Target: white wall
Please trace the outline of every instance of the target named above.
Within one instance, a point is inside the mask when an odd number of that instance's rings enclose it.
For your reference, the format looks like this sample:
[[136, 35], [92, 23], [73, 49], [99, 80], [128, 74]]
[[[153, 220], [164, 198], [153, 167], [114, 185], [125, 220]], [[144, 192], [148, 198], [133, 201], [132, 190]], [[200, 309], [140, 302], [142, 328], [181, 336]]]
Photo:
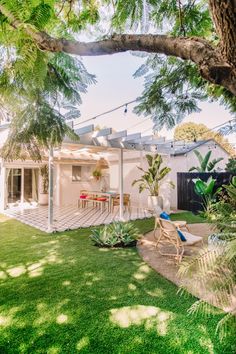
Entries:
[[[60, 164], [60, 170], [59, 168], [60, 178], [60, 182], [55, 191], [55, 196], [54, 201], [56, 205], [67, 206], [71, 205], [75, 206], [78, 205], [78, 201], [80, 193], [80, 190], [84, 189], [91, 190], [100, 190], [101, 181], [95, 181], [94, 179], [90, 179], [92, 172], [94, 168], [94, 165], [88, 166], [82, 166], [82, 176], [81, 181], [72, 181], [72, 164]], [[58, 170], [55, 167], [55, 180], [56, 182]], [[60, 193], [58, 198], [57, 193]]]
[[[177, 209], [177, 172], [188, 172], [191, 167], [199, 164], [194, 152], [192, 151], [185, 155], [173, 156], [163, 156], [163, 164], [171, 168], [171, 172], [167, 177], [166, 181], [171, 180], [176, 187], [173, 189], [169, 187], [168, 183], [164, 183], [161, 189], [161, 194], [163, 197], [166, 204], [166, 208], [168, 211], [169, 203], [172, 209]], [[132, 187], [132, 183], [134, 179], [138, 179], [143, 173], [136, 167], [143, 165], [144, 171], [147, 167], [147, 163], [145, 157], [146, 153], [143, 151], [143, 162], [141, 161], [140, 152], [130, 152], [124, 152], [124, 193], [131, 193], [131, 205], [141, 206], [147, 207], [147, 198], [149, 193], [145, 191], [139, 195], [138, 186], [139, 185]], [[211, 149], [212, 152], [211, 159], [222, 157], [225, 158], [216, 166], [224, 170], [224, 169], [229, 157], [228, 153], [218, 145], [210, 142], [196, 148], [203, 156]], [[117, 155], [114, 154], [110, 159], [110, 184], [111, 188], [119, 188], [119, 172]]]
[[[142, 167], [145, 171], [148, 167], [148, 165], [145, 157], [146, 153], [144, 152], [134, 151], [124, 152], [124, 163], [123, 167], [124, 183], [124, 193], [129, 193], [131, 197], [131, 205], [139, 207], [148, 207], [148, 199], [149, 191], [143, 191], [140, 195], [138, 185], [139, 184], [132, 186], [133, 181], [140, 178], [143, 173], [136, 167]], [[110, 188], [119, 190], [119, 168], [117, 155], [114, 154], [109, 160], [110, 166]], [[163, 197], [166, 204], [167, 210], [169, 204], [171, 189], [168, 184], [164, 183], [161, 189], [161, 194]], [[165, 156], [163, 156], [163, 161], [166, 166], [168, 162], [168, 158]], [[166, 182], [169, 178], [168, 175]]]
[[3, 146], [3, 145], [5, 142], [8, 136], [9, 130], [7, 129], [0, 129], [0, 147]]

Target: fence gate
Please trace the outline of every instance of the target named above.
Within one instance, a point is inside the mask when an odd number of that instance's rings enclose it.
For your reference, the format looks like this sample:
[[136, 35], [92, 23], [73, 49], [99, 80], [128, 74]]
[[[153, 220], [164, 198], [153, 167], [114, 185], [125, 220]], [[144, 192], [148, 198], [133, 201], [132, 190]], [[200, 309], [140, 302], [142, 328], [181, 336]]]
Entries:
[[224, 184], [229, 184], [232, 178], [235, 174], [227, 172], [211, 173], [188, 172], [184, 173], [185, 172], [177, 173], [177, 189], [178, 205], [178, 209], [182, 210], [186, 210], [194, 212], [197, 212], [203, 209], [201, 204], [202, 200], [200, 196], [197, 195], [194, 191], [194, 179], [200, 179], [206, 182], [210, 176], [216, 180], [215, 189], [222, 186]]

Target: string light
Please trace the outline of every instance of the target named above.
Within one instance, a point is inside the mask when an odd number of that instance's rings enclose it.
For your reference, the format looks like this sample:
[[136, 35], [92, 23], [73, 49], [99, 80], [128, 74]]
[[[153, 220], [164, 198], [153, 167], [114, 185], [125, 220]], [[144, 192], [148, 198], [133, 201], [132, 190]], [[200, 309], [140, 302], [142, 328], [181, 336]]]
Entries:
[[74, 123], [74, 126], [77, 126], [94, 120], [98, 118], [113, 112], [119, 110], [121, 108], [125, 107], [124, 113], [127, 113], [128, 109], [127, 107], [131, 104], [137, 102], [137, 99], [135, 99], [133, 100], [118, 106], [109, 110], [92, 117], [86, 120], [76, 123]]
[[[120, 109], [124, 107], [124, 114], [127, 114], [128, 110], [128, 105], [137, 102], [137, 98], [133, 100], [116, 107], [102, 113], [83, 121], [76, 123], [73, 120], [71, 123], [73, 128], [76, 126], [83, 124], [96, 119]], [[232, 131], [233, 129], [232, 122], [236, 122], [236, 118], [233, 119], [225, 122], [210, 129], [208, 127], [204, 132], [203, 130], [203, 134], [208, 132], [210, 131], [214, 132], [214, 130], [219, 129], [217, 133], [221, 135], [222, 135], [220, 129], [221, 128], [225, 126], [227, 124], [229, 124], [229, 130]], [[126, 129], [129, 130], [137, 126], [142, 124], [150, 119], [149, 117], [137, 123]], [[177, 146], [182, 147], [184, 148], [182, 149], [186, 149], [186, 147], [185, 143]], [[174, 140], [170, 142], [171, 144], [171, 148], [173, 149], [174, 148], [174, 144]], [[145, 130], [141, 133], [145, 133], [153, 128], [149, 128]], [[197, 143], [197, 141], [196, 136], [192, 142]], [[217, 146], [215, 142], [215, 144], [215, 149]], [[210, 146], [207, 147], [210, 148]]]

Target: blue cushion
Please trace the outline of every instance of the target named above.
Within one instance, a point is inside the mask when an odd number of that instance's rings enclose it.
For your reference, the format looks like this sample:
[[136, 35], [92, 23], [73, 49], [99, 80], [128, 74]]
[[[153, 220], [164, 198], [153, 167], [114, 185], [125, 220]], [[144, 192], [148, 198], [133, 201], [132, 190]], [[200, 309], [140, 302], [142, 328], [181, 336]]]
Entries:
[[179, 236], [182, 242], [183, 240], [183, 242], [187, 241], [183, 233], [179, 230], [177, 230]]
[[163, 212], [160, 214], [160, 218], [167, 220], [170, 220], [170, 216], [165, 212]]

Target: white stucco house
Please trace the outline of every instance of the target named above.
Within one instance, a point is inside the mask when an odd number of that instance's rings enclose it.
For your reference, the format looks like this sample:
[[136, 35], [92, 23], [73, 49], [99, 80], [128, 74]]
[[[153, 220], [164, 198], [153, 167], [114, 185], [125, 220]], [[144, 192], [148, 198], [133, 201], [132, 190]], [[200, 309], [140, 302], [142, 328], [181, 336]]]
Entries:
[[[198, 164], [194, 151], [195, 148], [204, 155], [207, 151], [212, 150], [212, 158], [224, 157], [218, 166], [223, 170], [229, 156], [225, 150], [212, 140], [202, 141], [194, 143], [175, 142], [167, 141], [163, 138], [158, 138], [154, 136], [143, 136], [139, 133], [128, 135], [126, 131], [112, 133], [112, 129], [106, 128], [99, 131], [94, 131], [94, 126], [90, 125], [76, 131], [80, 138], [79, 143], [73, 143], [66, 138], [60, 149], [54, 149], [51, 159], [51, 168], [53, 172], [51, 198], [51, 206], [63, 208], [77, 208], [78, 200], [81, 190], [104, 191], [115, 191], [122, 194], [129, 193], [131, 197], [131, 205], [138, 209], [147, 207], [147, 191], [139, 195], [137, 186], [132, 187], [132, 181], [142, 175], [137, 166], [143, 167], [145, 169], [147, 165], [145, 157], [146, 153], [159, 153], [163, 156], [164, 164], [172, 168], [168, 178], [177, 184], [177, 172], [186, 172], [194, 165]], [[18, 206], [26, 207], [33, 204], [36, 208], [41, 185], [39, 169], [42, 164], [48, 163], [48, 155], [41, 164], [29, 160], [8, 162], [0, 158], [0, 210], [5, 211]], [[163, 184], [162, 192], [165, 209], [177, 209], [177, 190]], [[103, 177], [98, 181], [92, 177], [92, 172], [100, 162], [105, 160], [107, 164], [103, 169]], [[0, 147], [5, 143], [9, 130], [9, 123], [0, 125]]]

